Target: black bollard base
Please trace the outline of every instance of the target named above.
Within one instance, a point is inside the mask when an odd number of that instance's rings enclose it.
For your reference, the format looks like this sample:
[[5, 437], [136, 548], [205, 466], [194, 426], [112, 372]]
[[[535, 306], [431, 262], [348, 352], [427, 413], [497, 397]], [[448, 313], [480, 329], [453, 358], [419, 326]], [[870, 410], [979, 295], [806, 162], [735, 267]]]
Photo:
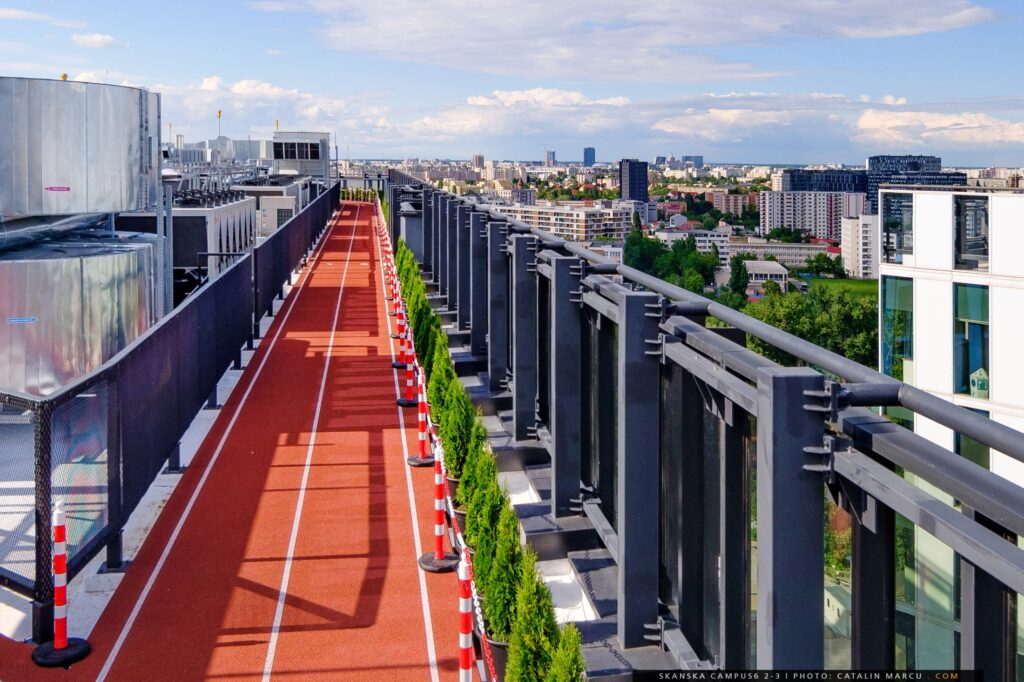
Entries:
[[395, 361], [391, 364], [394, 369], [401, 369], [403, 370], [407, 368], [407, 364], [403, 362]]
[[87, 657], [91, 650], [91, 646], [86, 640], [78, 638], [69, 638], [67, 647], [62, 649], [55, 649], [52, 641], [39, 645], [32, 653], [32, 659], [38, 666], [50, 668], [62, 667], [67, 669], [73, 664]]
[[443, 558], [439, 560], [432, 551], [421, 556], [418, 561], [419, 567], [428, 572], [435, 573], [444, 573], [456, 571], [460, 559], [455, 554], [445, 554]]
[[405, 408], [416, 407], [418, 406], [418, 402], [415, 400], [410, 400], [404, 397], [398, 399], [397, 402], [398, 406]]
[[414, 467], [424, 467], [433, 466], [435, 462], [434, 458], [429, 456], [424, 458], [421, 458], [417, 456], [409, 456], [407, 459], [407, 464]]

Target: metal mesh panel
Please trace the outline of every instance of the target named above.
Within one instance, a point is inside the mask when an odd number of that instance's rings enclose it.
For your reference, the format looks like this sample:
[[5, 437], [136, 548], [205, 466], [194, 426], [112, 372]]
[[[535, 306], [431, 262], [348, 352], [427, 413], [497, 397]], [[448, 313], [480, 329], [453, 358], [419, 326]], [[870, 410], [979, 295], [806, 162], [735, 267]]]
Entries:
[[53, 409], [50, 434], [51, 444], [51, 494], [53, 500], [63, 499], [67, 520], [67, 553], [69, 561], [74, 559], [79, 550], [96, 538], [106, 529], [108, 518], [108, 450], [109, 406], [107, 383], [103, 381], [65, 399]]
[[4, 405], [0, 402], [0, 511], [0, 581], [30, 586], [35, 574], [34, 462], [35, 456], [35, 431], [36, 413], [25, 406]]

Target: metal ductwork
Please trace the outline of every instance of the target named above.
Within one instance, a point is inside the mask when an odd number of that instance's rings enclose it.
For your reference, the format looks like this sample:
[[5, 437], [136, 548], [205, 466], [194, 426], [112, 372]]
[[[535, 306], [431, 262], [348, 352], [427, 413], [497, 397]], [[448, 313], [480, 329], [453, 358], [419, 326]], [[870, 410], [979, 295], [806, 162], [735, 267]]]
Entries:
[[54, 237], [73, 230], [88, 229], [97, 229], [109, 226], [110, 218], [109, 214], [86, 214], [67, 216], [40, 216], [5, 222], [0, 222], [0, 252], [26, 246], [42, 240]]

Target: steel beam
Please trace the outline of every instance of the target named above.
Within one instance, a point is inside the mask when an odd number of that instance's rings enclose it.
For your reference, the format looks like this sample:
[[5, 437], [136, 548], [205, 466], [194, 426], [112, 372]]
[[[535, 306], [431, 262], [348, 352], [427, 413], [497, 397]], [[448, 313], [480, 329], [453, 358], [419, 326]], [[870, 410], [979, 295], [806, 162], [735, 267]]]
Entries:
[[506, 375], [508, 363], [508, 344], [509, 338], [508, 311], [509, 261], [506, 251], [506, 224], [502, 221], [491, 220], [487, 224], [487, 261], [488, 340], [487, 344], [489, 389], [493, 393], [501, 392], [505, 387]]
[[511, 248], [512, 317], [513, 325], [511, 330], [512, 338], [513, 435], [516, 440], [526, 440], [535, 436], [537, 387], [537, 286], [535, 268], [535, 238], [527, 235], [513, 235], [509, 240]]
[[469, 304], [470, 314], [470, 348], [472, 354], [482, 356], [486, 354], [488, 325], [487, 304], [488, 289], [487, 282], [487, 249], [486, 214], [475, 210], [470, 216], [469, 236], [470, 244]]
[[581, 357], [582, 315], [578, 297], [580, 285], [579, 271], [580, 261], [572, 257], [551, 258], [550, 299], [550, 428], [553, 445], [551, 479], [551, 510], [553, 516], [559, 517], [577, 514], [572, 509], [574, 499], [579, 498], [581, 471], [581, 412], [582, 408]]
[[619, 303], [617, 382], [618, 386], [617, 473], [616, 510], [619, 547], [617, 629], [618, 638], [623, 647], [645, 646], [645, 625], [656, 623], [658, 614], [659, 525], [654, 521], [659, 516], [660, 484], [659, 476], [660, 430], [659, 416], [660, 384], [659, 296], [650, 293], [628, 292]]
[[471, 312], [471, 283], [470, 218], [471, 206], [467, 204], [459, 205], [457, 213], [456, 233], [457, 237], [457, 279], [456, 296], [458, 313], [456, 320], [457, 329], [461, 331], [470, 330]]
[[825, 378], [813, 369], [776, 367], [760, 370], [758, 378], [757, 508], [758, 518], [758, 574], [757, 669], [821, 669], [823, 665], [824, 561], [823, 513], [824, 497], [822, 476], [803, 469], [812, 459], [804, 452], [804, 447], [820, 447], [824, 436], [821, 415], [804, 409], [806, 391], [823, 391]]

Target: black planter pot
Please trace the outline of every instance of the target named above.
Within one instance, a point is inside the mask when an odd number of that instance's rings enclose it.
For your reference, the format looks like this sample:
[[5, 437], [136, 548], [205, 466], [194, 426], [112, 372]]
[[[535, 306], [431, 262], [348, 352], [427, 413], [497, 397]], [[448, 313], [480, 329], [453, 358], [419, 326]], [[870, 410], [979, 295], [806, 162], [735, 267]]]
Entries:
[[466, 510], [461, 510], [457, 508], [454, 511], [454, 516], [457, 522], [459, 530], [464, 536], [466, 527], [466, 518], [467, 514]]
[[448, 493], [449, 493], [454, 503], [456, 497], [459, 484], [459, 478], [453, 478], [450, 476], [446, 476]]
[[[499, 642], [487, 637], [488, 643], [498, 681], [505, 679], [508, 660], [508, 643], [504, 642]], [[490, 676], [490, 672], [486, 665], [485, 660], [484, 668], [489, 680]]]

